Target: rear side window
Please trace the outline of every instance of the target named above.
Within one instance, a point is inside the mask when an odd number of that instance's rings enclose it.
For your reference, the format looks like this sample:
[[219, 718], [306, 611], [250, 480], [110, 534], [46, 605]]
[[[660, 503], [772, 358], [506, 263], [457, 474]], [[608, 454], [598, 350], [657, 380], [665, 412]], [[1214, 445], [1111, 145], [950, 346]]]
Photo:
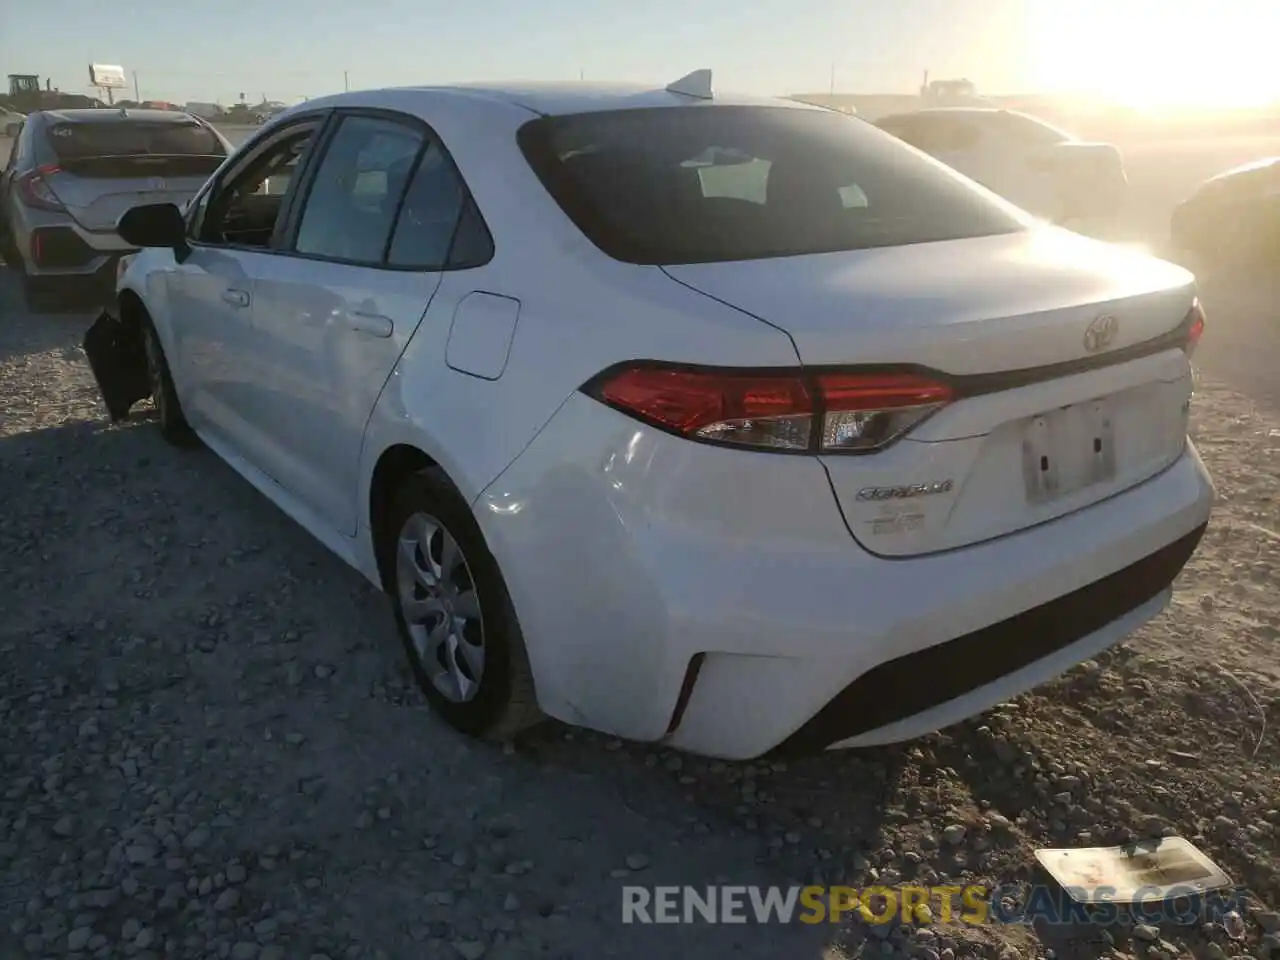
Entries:
[[1010, 111], [1000, 111], [991, 115], [991, 122], [995, 129], [1005, 136], [1019, 143], [1031, 146], [1047, 146], [1073, 140], [1071, 135], [1047, 122], [1027, 114]]
[[968, 119], [948, 114], [919, 114], [914, 116], [881, 121], [877, 125], [894, 136], [927, 153], [935, 154], [969, 149], [976, 145], [979, 138], [979, 128]]
[[225, 156], [223, 145], [211, 129], [194, 122], [160, 122], [120, 120], [116, 121], [53, 124], [47, 132], [49, 144], [59, 162], [64, 163], [93, 158], [144, 155], [164, 157], [192, 157]]
[[833, 112], [778, 107], [696, 106], [611, 111], [535, 119], [520, 129], [519, 144], [531, 166], [560, 206], [591, 241], [613, 258], [632, 263], [675, 264], [742, 260], [822, 253], [1001, 234], [1024, 229], [1025, 223], [1016, 213], [866, 123]]
[[323, 156], [303, 209], [294, 248], [300, 253], [368, 265], [381, 264], [416, 157], [425, 137], [419, 130], [398, 122], [359, 116], [345, 117]]
[[460, 174], [440, 140], [415, 124], [364, 116], [345, 117], [322, 158], [301, 215], [295, 247], [299, 253], [364, 265], [423, 270], [455, 269], [483, 265], [493, 256], [492, 239]]
[[392, 238], [387, 263], [396, 266], [438, 269], [445, 265], [465, 198], [465, 189], [452, 164], [436, 142], [428, 146], [419, 163], [404, 197]]

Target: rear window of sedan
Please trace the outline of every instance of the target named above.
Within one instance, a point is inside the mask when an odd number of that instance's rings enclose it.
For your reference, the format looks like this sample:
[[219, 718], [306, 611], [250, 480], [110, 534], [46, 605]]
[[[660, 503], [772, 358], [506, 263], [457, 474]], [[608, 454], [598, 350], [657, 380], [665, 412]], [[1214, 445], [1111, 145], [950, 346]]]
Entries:
[[706, 105], [609, 111], [539, 118], [523, 126], [518, 135], [520, 149], [548, 191], [583, 233], [606, 254], [624, 262], [671, 265], [794, 256], [995, 235], [1025, 230], [1027, 223], [1016, 211], [865, 122], [830, 111], [782, 107]]
[[56, 123], [48, 129], [48, 140], [59, 162], [68, 163], [89, 158], [136, 156], [192, 157], [225, 156], [224, 147], [212, 130], [196, 122], [122, 120], [102, 122]]

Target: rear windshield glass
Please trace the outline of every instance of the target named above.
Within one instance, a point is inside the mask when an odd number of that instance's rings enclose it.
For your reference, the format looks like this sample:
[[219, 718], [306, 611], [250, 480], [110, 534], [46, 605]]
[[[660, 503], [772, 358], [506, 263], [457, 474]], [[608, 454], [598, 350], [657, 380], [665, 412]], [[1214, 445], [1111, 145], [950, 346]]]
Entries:
[[634, 263], [677, 264], [769, 258], [1015, 233], [1027, 224], [1017, 213], [866, 123], [834, 112], [775, 107], [700, 106], [611, 111], [542, 118], [526, 124], [518, 135], [522, 151], [553, 197], [591, 241], [613, 258]]
[[997, 126], [1003, 125], [1009, 133], [1026, 143], [1049, 145], [1073, 140], [1072, 135], [1037, 117], [1013, 111], [1001, 111], [995, 114]]
[[104, 156], [223, 156], [226, 150], [211, 129], [195, 123], [131, 121], [64, 123], [53, 125], [49, 130], [48, 139], [59, 161], [64, 162]]

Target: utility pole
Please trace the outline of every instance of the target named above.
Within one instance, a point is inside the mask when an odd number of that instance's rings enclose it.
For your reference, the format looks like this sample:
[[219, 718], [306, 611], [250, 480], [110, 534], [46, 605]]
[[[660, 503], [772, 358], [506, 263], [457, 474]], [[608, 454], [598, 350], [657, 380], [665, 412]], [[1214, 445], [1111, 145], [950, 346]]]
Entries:
[[139, 84], [137, 71], [135, 69], [132, 73], [133, 83], [135, 95], [135, 103], [141, 103], [139, 88]]
[[343, 74], [344, 78], [344, 92], [349, 92], [349, 78], [348, 71], [344, 70]]
[[835, 90], [835, 85], [836, 65], [832, 62], [830, 73], [830, 94], [834, 96]]

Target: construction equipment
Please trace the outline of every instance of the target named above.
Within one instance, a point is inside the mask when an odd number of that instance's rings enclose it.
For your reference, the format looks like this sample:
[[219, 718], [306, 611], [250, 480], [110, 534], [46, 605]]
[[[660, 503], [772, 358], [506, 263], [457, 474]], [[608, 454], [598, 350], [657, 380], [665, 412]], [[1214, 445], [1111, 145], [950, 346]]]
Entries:
[[99, 107], [104, 106], [99, 99], [81, 94], [64, 93], [52, 87], [50, 78], [46, 78], [42, 89], [40, 76], [36, 75], [8, 74], [9, 87], [8, 96], [0, 96], [0, 105], [20, 113], [27, 114], [41, 110], [49, 110]]
[[983, 106], [989, 104], [986, 99], [978, 96], [975, 84], [969, 79], [929, 80], [929, 72], [925, 71], [919, 94], [922, 107]]

